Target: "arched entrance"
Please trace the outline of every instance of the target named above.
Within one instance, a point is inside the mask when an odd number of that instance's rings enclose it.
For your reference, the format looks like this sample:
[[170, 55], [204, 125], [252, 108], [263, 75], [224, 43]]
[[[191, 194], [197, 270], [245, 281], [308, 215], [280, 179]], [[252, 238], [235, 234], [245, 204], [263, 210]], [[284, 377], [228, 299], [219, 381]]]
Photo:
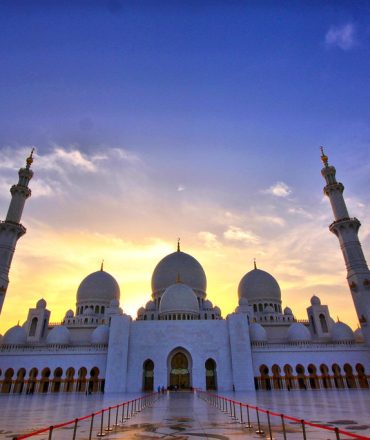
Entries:
[[169, 359], [169, 385], [168, 385], [170, 389], [186, 389], [191, 388], [191, 359], [190, 354], [186, 351], [182, 349], [176, 349], [170, 354]]
[[205, 363], [206, 383], [206, 390], [217, 390], [217, 380], [216, 367], [216, 363], [213, 359], [209, 358]]
[[143, 367], [143, 391], [153, 391], [154, 387], [154, 362], [150, 359], [148, 359], [144, 362]]

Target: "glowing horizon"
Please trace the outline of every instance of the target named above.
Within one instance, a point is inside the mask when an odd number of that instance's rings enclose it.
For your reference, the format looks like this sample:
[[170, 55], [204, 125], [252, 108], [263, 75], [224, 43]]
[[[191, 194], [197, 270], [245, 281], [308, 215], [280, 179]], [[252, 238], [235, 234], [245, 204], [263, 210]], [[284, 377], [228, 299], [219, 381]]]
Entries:
[[[19, 321], [25, 322], [28, 308], [34, 307], [38, 299], [44, 297], [52, 313], [50, 322], [60, 322], [68, 309], [75, 310], [75, 296], [79, 284], [85, 276], [100, 269], [101, 260], [104, 259], [104, 269], [116, 278], [121, 288], [121, 305], [124, 311], [135, 319], [137, 310], [151, 298], [150, 282], [152, 273], [157, 263], [168, 254], [177, 250], [177, 235], [170, 231], [167, 235], [163, 231], [171, 225], [165, 223], [152, 223], [153, 232], [159, 228], [160, 234], [140, 236], [138, 231], [147, 226], [133, 217], [125, 222], [107, 224], [107, 232], [93, 221], [89, 224], [83, 222], [87, 207], [77, 214], [80, 218], [76, 227], [67, 222], [68, 203], [72, 208], [81, 202], [80, 196], [72, 193], [65, 201], [65, 194], [45, 191], [44, 180], [57, 169], [64, 174], [60, 181], [65, 181], [70, 170], [62, 166], [63, 160], [79, 170], [86, 180], [81, 186], [90, 185], [92, 172], [98, 185], [97, 176], [105, 176], [106, 166], [114, 176], [113, 162], [117, 160], [116, 151], [105, 151], [106, 159], [113, 153], [113, 161], [101, 168], [94, 165], [94, 160], [101, 161], [102, 155], [96, 160], [76, 150], [68, 151], [57, 147], [47, 156], [37, 156], [33, 168], [35, 175], [29, 186], [34, 188], [34, 195], [27, 202], [22, 222], [28, 226], [28, 232], [18, 243], [10, 274], [10, 283], [3, 310], [0, 328], [1, 333]], [[307, 212], [294, 228], [285, 230], [276, 245], [275, 240], [263, 237], [256, 228], [262, 223], [275, 224], [275, 228], [284, 229], [286, 220], [282, 217], [273, 218], [268, 216], [226, 211], [213, 206], [202, 205], [221, 228], [221, 233], [200, 230], [196, 233], [181, 234], [181, 250], [194, 256], [203, 266], [208, 280], [207, 297], [221, 308], [223, 317], [234, 311], [237, 304], [237, 288], [240, 280], [245, 273], [253, 269], [253, 260], [257, 257], [257, 266], [273, 275], [281, 286], [283, 307], [290, 306], [297, 319], [307, 319], [305, 308], [309, 306], [310, 297], [315, 294], [327, 305], [334, 320], [338, 316], [353, 327], [357, 328], [357, 319], [344, 275], [344, 263], [336, 238], [322, 225], [323, 221], [330, 223], [331, 211], [329, 203], [326, 199], [325, 204], [320, 201], [319, 209], [323, 214], [315, 216]], [[261, 192], [258, 198], [285, 199], [293, 190], [279, 183]], [[27, 151], [23, 148], [15, 154], [9, 150], [2, 167], [10, 176], [17, 177], [13, 167]], [[331, 260], [315, 261], [315, 257], [323, 251], [323, 245], [332, 253]], [[49, 206], [50, 222], [38, 210], [39, 201]], [[134, 227], [136, 232], [131, 239], [120, 237], [121, 228], [129, 230]], [[103, 207], [104, 211], [110, 209], [117, 214], [118, 205], [114, 206], [108, 197], [108, 204]], [[243, 217], [248, 219], [250, 230], [237, 226]], [[124, 154], [120, 154], [125, 162], [146, 167], [135, 159], [132, 163]], [[183, 209], [191, 215], [199, 208], [185, 205]], [[63, 219], [64, 225], [59, 223], [59, 214]], [[315, 249], [314, 242], [322, 244]], [[200, 229], [197, 221], [193, 227]], [[116, 170], [122, 170], [119, 163]], [[70, 177], [76, 174], [74, 168]], [[112, 216], [108, 210], [105, 215]], [[124, 212], [119, 218], [125, 217]]]

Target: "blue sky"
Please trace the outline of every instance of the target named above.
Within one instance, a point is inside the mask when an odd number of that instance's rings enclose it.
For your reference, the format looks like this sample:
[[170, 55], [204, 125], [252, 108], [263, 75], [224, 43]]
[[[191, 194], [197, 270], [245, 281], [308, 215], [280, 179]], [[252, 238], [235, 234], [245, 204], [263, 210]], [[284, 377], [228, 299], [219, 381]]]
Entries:
[[[124, 277], [115, 254], [110, 258], [120, 282], [139, 294], [126, 305], [137, 309], [148, 296], [151, 269], [162, 255], [150, 252], [152, 243], [160, 243], [164, 252], [179, 234], [195, 256], [202, 256], [217, 298], [230, 292], [230, 302], [222, 299], [228, 312], [234, 307], [237, 283], [256, 255], [265, 269], [272, 272], [285, 289], [288, 300], [298, 294], [305, 306], [311, 293], [327, 292], [329, 303], [338, 291], [343, 300], [338, 307], [355, 326], [354, 312], [347, 312], [349, 300], [339, 246], [326, 228], [331, 219], [329, 203], [322, 200], [323, 181], [320, 175], [319, 146], [324, 145], [344, 184], [351, 213], [363, 220], [362, 237], [365, 254], [370, 255], [369, 183], [370, 101], [370, 2], [311, 1], [307, 2], [177, 1], [0, 1], [0, 149], [3, 155], [0, 205], [4, 217], [9, 199], [7, 190], [30, 146], [37, 146], [33, 197], [28, 204], [23, 223], [33, 225], [19, 247], [14, 269], [14, 299], [21, 291], [21, 271], [35, 264], [34, 248], [45, 249], [36, 257], [55, 262], [55, 279], [68, 267], [70, 282], [63, 295], [73, 299], [76, 285], [89, 269], [70, 256], [50, 255], [49, 238], [60, 228], [65, 232], [64, 243], [88, 240], [94, 234], [124, 240], [124, 246], [149, 258], [142, 272], [129, 266]], [[30, 305], [37, 293], [56, 301], [60, 294], [56, 284], [44, 293], [40, 277], [29, 294]], [[229, 278], [215, 275], [230, 257], [236, 258]], [[96, 242], [92, 258], [99, 259], [110, 250]]]

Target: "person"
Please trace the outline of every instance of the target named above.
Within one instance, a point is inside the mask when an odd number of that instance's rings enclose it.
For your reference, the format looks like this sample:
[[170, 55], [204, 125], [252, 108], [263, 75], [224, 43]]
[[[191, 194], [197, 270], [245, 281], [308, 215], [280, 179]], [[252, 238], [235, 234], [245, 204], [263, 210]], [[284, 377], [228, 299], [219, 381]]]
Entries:
[[159, 394], [161, 390], [161, 389], [160, 385], [158, 385], [157, 390]]
[[161, 391], [163, 395], [165, 393], [165, 389], [163, 385], [162, 384]]

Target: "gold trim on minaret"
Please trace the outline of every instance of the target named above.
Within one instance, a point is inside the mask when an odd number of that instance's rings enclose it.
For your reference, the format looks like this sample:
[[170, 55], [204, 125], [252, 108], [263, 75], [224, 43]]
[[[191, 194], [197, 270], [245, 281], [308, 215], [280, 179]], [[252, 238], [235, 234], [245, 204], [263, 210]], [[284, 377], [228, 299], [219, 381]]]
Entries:
[[180, 238], [179, 236], [177, 243], [177, 252], [180, 252]]
[[101, 267], [100, 270], [103, 271], [104, 269], [104, 258], [101, 263]]
[[325, 155], [324, 151], [324, 147], [322, 146], [320, 147], [321, 153], [321, 159], [325, 167], [329, 166], [328, 165], [328, 157], [329, 156]]
[[35, 150], [35, 148], [32, 148], [30, 155], [26, 160], [26, 167], [28, 170], [33, 162], [33, 154]]

